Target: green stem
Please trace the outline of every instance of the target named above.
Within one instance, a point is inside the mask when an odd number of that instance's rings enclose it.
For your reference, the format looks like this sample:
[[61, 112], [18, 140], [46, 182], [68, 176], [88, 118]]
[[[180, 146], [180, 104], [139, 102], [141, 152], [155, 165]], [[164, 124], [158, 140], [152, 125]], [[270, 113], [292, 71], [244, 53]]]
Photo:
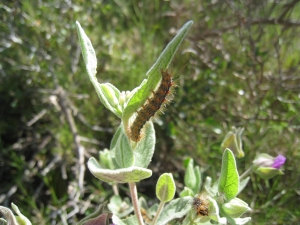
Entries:
[[161, 202], [160, 203], [160, 204], [155, 216], [152, 222], [152, 225], [155, 225], [156, 221], [157, 221], [158, 217], [160, 214], [163, 208], [165, 203]]
[[251, 166], [248, 170], [243, 173], [239, 178], [240, 181], [244, 179], [245, 177], [249, 175], [252, 170], [253, 166]]
[[129, 182], [130, 191], [132, 200], [132, 203], [134, 208], [135, 214], [138, 220], [139, 225], [144, 225], [143, 219], [141, 213], [141, 211], [139, 207], [138, 200], [136, 184], [135, 182]]

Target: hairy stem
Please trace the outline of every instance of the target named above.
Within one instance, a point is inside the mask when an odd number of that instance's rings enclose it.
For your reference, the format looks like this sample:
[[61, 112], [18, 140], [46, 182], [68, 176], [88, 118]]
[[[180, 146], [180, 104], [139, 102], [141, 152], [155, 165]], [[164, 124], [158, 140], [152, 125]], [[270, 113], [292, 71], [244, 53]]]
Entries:
[[137, 193], [136, 183], [134, 182], [129, 182], [130, 191], [132, 200], [132, 202], [136, 216], [138, 220], [139, 225], [144, 225], [143, 219], [141, 213], [138, 202], [138, 198]]
[[158, 217], [160, 214], [163, 208], [165, 203], [161, 202], [160, 203], [160, 204], [155, 216], [152, 222], [152, 225], [155, 225], [156, 221], [157, 221]]

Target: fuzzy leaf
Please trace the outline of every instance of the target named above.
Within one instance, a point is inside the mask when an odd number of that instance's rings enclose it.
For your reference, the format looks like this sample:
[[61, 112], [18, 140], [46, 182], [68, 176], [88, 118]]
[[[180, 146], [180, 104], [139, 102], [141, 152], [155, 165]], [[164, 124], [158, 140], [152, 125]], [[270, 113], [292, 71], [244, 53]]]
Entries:
[[120, 95], [120, 91], [113, 85], [109, 83], [104, 83], [102, 84], [98, 83], [99, 88], [101, 91], [101, 95], [102, 93], [105, 98], [105, 102], [108, 106], [108, 107], [106, 106], [108, 109], [113, 110], [114, 113], [117, 114], [118, 117], [121, 117], [122, 113], [122, 108], [120, 104], [119, 105]]
[[167, 205], [162, 211], [158, 218], [156, 225], [163, 225], [167, 224], [170, 221], [177, 218], [180, 218], [187, 214], [189, 210], [191, 210], [193, 198], [188, 196], [188, 197], [181, 198], [170, 201]]
[[174, 197], [176, 191], [176, 187], [174, 182], [173, 177], [171, 173], [163, 173], [159, 178], [156, 187], [156, 195], [159, 200], [164, 203], [171, 201]]
[[218, 189], [220, 193], [225, 194], [226, 199], [229, 200], [233, 199], [237, 194], [239, 189], [239, 177], [234, 156], [231, 150], [227, 149], [224, 152], [222, 159], [222, 164], [221, 175], [219, 181]]
[[246, 212], [252, 209], [247, 205], [247, 203], [238, 198], [233, 198], [235, 199], [232, 199], [228, 202], [224, 203], [222, 206], [223, 211], [230, 217], [235, 218], [237, 218], [241, 216]]
[[132, 166], [134, 163], [134, 154], [129, 141], [125, 133], [124, 132], [121, 124], [117, 130], [112, 140], [110, 148], [111, 150], [111, 157], [114, 164], [116, 168], [126, 168]]
[[134, 154], [135, 161], [134, 166], [140, 167], [147, 168], [151, 161], [154, 153], [155, 143], [156, 142], [155, 131], [152, 121], [150, 121], [145, 124], [144, 129], [144, 138], [142, 138], [142, 140], [138, 142], [136, 147], [133, 152]]
[[102, 168], [110, 169], [114, 169], [114, 167], [111, 156], [111, 152], [107, 149], [102, 150], [104, 151], [99, 151], [99, 163]]
[[[100, 85], [96, 77], [97, 61], [96, 55], [94, 49], [90, 40], [85, 33], [81, 26], [79, 22], [77, 20], [76, 25], [76, 26], [80, 43], [81, 49], [85, 64], [88, 75], [97, 93], [100, 100], [104, 105], [105, 107], [111, 111], [120, 118], [121, 118], [121, 114], [122, 114], [119, 107], [115, 105], [114, 100], [109, 97], [108, 99], [108, 96], [118, 96], [120, 92], [119, 90], [112, 85], [103, 87], [101, 83]], [[112, 92], [111, 94], [107, 94], [108, 87]]]
[[199, 193], [199, 192], [201, 185], [201, 175], [200, 170], [198, 166], [194, 167], [193, 159], [189, 159], [185, 174], [184, 179], [185, 186], [191, 189], [194, 193], [195, 194]]
[[[7, 225], [7, 221], [5, 219], [1, 218], [0, 219], [0, 225]], [[0, 208], [0, 210], [1, 210], [1, 209]], [[12, 223], [12, 225], [13, 225], [13, 224]]]
[[[7, 222], [7, 224], [12, 225], [18, 225], [17, 221], [13, 213], [10, 209], [6, 207], [0, 206], [0, 212]], [[3, 222], [3, 221], [4, 220], [0, 221]]]
[[115, 215], [114, 214], [112, 218], [113, 224], [120, 225], [137, 225], [138, 223], [138, 221], [135, 215], [133, 216], [127, 217], [127, 218], [122, 220], [118, 217]]
[[188, 187], [184, 187], [184, 190], [181, 191], [179, 195], [181, 196], [179, 197], [193, 196], [195, 195], [193, 191], [189, 188]]
[[29, 221], [29, 219], [24, 216], [20, 211], [17, 206], [13, 203], [11, 203], [11, 205], [14, 210], [17, 214], [19, 216], [16, 216], [16, 219], [18, 223], [18, 225], [29, 225], [33, 224]]
[[214, 199], [210, 197], [208, 197], [209, 203], [210, 201], [209, 206], [209, 218], [219, 223], [220, 224], [227, 224], [227, 219], [224, 217], [220, 217], [220, 212], [218, 204], [215, 199]]
[[104, 204], [99, 205], [98, 209], [94, 212], [87, 216], [77, 223], [77, 225], [107, 225], [108, 223], [108, 218], [111, 217], [111, 214], [104, 211], [105, 207], [107, 203], [107, 202], [102, 203]]
[[[193, 160], [194, 159], [189, 159], [186, 170], [184, 178], [184, 182], [185, 186], [191, 189], [192, 190], [194, 190], [196, 183], [196, 176], [194, 171]], [[195, 192], [194, 194], [196, 194]]]
[[144, 168], [134, 166], [122, 169], [117, 169], [113, 170], [105, 169], [101, 168], [96, 159], [92, 157], [93, 158], [90, 158], [87, 164], [88, 167], [90, 171], [94, 176], [103, 181], [108, 182], [123, 183], [134, 182], [138, 182], [141, 180], [148, 178], [152, 175], [152, 171]]
[[246, 179], [241, 180], [239, 185], [239, 189], [238, 193], [239, 193], [245, 188], [248, 183], [250, 179], [249, 175], [248, 177], [244, 178]]
[[125, 198], [123, 199], [118, 195], [113, 195], [115, 196], [111, 197], [110, 201], [107, 207], [113, 214], [118, 216], [118, 217], [122, 218], [129, 215], [129, 214], [133, 212], [134, 209], [131, 203], [130, 202], [129, 198]]

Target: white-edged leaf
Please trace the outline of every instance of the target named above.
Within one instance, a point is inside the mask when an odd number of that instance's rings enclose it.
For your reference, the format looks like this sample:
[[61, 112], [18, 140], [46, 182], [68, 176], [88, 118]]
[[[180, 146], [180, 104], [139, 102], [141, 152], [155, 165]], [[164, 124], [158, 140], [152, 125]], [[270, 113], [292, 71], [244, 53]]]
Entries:
[[138, 182], [141, 180], [148, 178], [152, 175], [152, 171], [148, 169], [143, 168], [134, 166], [122, 169], [114, 169], [116, 170], [105, 169], [101, 168], [99, 164], [96, 159], [92, 157], [93, 158], [90, 158], [87, 164], [88, 167], [90, 171], [94, 176], [103, 181], [108, 182], [121, 183]]
[[185, 197], [176, 199], [169, 202], [164, 208], [158, 218], [156, 225], [164, 225], [168, 223], [170, 221], [177, 218], [180, 218], [187, 214], [192, 207], [192, 204], [193, 198], [189, 196]]

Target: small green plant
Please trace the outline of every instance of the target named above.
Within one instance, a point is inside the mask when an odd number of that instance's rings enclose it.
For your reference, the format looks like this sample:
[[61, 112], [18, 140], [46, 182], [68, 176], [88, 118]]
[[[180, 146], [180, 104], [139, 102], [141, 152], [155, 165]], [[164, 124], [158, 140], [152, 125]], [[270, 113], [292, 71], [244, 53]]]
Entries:
[[[95, 158], [91, 158], [88, 162], [88, 168], [94, 176], [103, 181], [111, 183], [128, 183], [130, 188], [132, 204], [135, 214], [130, 216], [131, 211], [127, 210], [128, 214], [121, 216], [111, 202], [109, 207], [113, 213], [112, 219], [114, 224], [143, 224], [147, 222], [151, 224], [166, 224], [171, 222], [175, 223], [177, 219], [184, 218], [182, 224], [195, 224], [201, 222], [206, 222], [213, 220], [223, 224], [230, 222], [234, 224], [240, 224], [248, 222], [250, 218], [238, 218], [244, 213], [250, 209], [246, 203], [236, 197], [239, 191], [239, 178], [233, 153], [228, 148], [224, 151], [221, 175], [218, 186], [211, 187], [210, 182], [210, 178], [206, 178], [203, 191], [201, 197], [206, 199], [202, 201], [207, 203], [207, 214], [201, 215], [199, 208], [203, 207], [201, 198], [196, 202], [202, 186], [200, 168], [193, 166], [193, 159], [189, 161], [185, 177], [185, 189], [180, 193], [180, 198], [174, 199], [176, 188], [172, 174], [165, 173], [158, 179], [156, 187], [156, 195], [161, 204], [150, 207], [141, 199], [138, 199], [136, 187], [136, 183], [152, 175], [152, 171], [147, 168], [154, 152], [155, 140], [155, 132], [152, 121], [149, 118], [148, 114], [153, 115], [155, 110], [144, 103], [155, 101], [153, 96], [158, 95], [153, 91], [160, 89], [163, 82], [165, 83], [163, 72], [167, 70], [175, 53], [193, 23], [189, 21], [182, 28], [161, 54], [156, 62], [150, 69], [147, 74], [147, 79], [144, 80], [139, 87], [130, 92], [121, 92], [111, 84], [99, 84], [95, 76], [96, 72], [96, 59], [94, 51], [90, 41], [78, 23], [77, 26], [82, 50], [88, 73], [102, 103], [117, 116], [121, 119], [121, 124], [114, 136], [110, 148], [110, 154], [106, 154], [106, 159], [100, 160], [100, 164]], [[137, 123], [144, 125], [142, 138], [132, 138], [131, 135], [132, 126]], [[104, 167], [103, 162], [111, 162], [108, 167]], [[144, 221], [142, 213], [147, 216], [149, 221]], [[164, 100], [165, 95], [161, 94], [158, 99]], [[145, 121], [137, 121], [139, 115], [142, 115], [140, 120], [144, 119]], [[160, 101], [156, 101], [152, 105], [160, 104]], [[121, 203], [119, 199], [116, 205]]]
[[[179, 197], [174, 199], [176, 188], [172, 174], [166, 172], [160, 176], [156, 185], [156, 196], [160, 203], [149, 206], [145, 198], [138, 198], [136, 183], [152, 176], [152, 171], [148, 168], [155, 150], [155, 131], [151, 118], [163, 105], [170, 93], [170, 89], [173, 84], [168, 72], [168, 68], [177, 50], [193, 23], [189, 21], [182, 27], [174, 38], [167, 46], [147, 73], [147, 78], [137, 87], [133, 91], [122, 92], [110, 83], [98, 83], [96, 76], [97, 61], [95, 52], [89, 39], [78, 22], [76, 24], [83, 56], [87, 72], [102, 103], [113, 113], [120, 118], [121, 122], [111, 142], [110, 149], [99, 152], [99, 160], [93, 157], [88, 160], [87, 165], [91, 173], [97, 178], [114, 186], [121, 183], [128, 183], [132, 199], [123, 199], [117, 194], [111, 198], [107, 206], [110, 212], [105, 211], [106, 203], [101, 204], [97, 211], [80, 221], [77, 225], [107, 224], [111, 223], [119, 225], [138, 225], [149, 224], [154, 225], [177, 224], [245, 224], [250, 221], [251, 217], [240, 217], [245, 213], [251, 210], [247, 203], [236, 197], [245, 187], [249, 180], [248, 174], [252, 170], [262, 177], [268, 179], [277, 174], [282, 174], [280, 168], [286, 159], [282, 156], [276, 159], [265, 155], [261, 155], [257, 157], [252, 168], [239, 177], [234, 152], [239, 158], [244, 156], [241, 139], [243, 129], [235, 129], [227, 134], [221, 146], [223, 150], [222, 164], [219, 181], [212, 183], [211, 177], [206, 177], [203, 182], [199, 166], [194, 166], [194, 160], [189, 158], [186, 162], [186, 171], [184, 179], [184, 189], [180, 192]], [[19, 216], [14, 216], [12, 212], [5, 207], [0, 207], [0, 211], [6, 219], [0, 219], [0, 224], [32, 224], [29, 220], [21, 214], [16, 205], [11, 205]]]

